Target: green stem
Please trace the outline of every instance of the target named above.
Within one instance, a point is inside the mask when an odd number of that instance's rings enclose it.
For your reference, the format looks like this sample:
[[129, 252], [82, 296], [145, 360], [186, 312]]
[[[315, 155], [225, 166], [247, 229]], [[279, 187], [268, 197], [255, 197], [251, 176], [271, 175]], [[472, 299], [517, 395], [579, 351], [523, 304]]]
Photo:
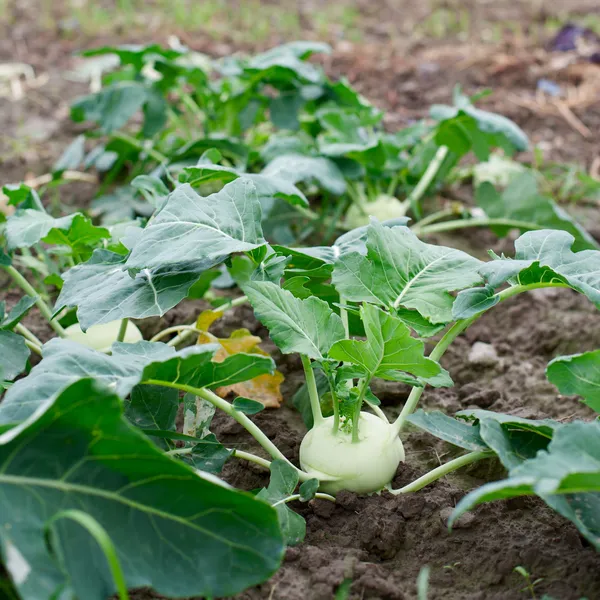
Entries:
[[300, 355], [305, 375], [307, 388], [308, 390], [314, 426], [316, 426], [324, 420], [321, 410], [319, 396], [314, 373], [312, 368], [310, 359], [304, 355]]
[[[452, 325], [442, 337], [429, 356], [432, 360], [439, 361], [454, 339], [464, 331], [487, 311], [483, 311], [471, 317], [458, 321]], [[392, 426], [398, 435], [406, 423], [407, 417], [414, 412], [425, 387], [413, 387], [409, 396], [400, 414]], [[521, 293], [540, 288], [555, 287], [559, 287], [568, 288], [568, 285], [561, 283], [542, 282], [525, 285], [518, 285], [512, 286], [498, 293], [498, 303]]]
[[370, 377], [365, 377], [362, 381], [357, 402], [354, 413], [353, 417], [352, 430], [352, 443], [359, 443], [359, 423], [361, 410], [365, 395], [370, 381]]
[[149, 342], [156, 342], [163, 338], [172, 333], [178, 333], [183, 331], [190, 332], [190, 334], [194, 332], [199, 333], [203, 333], [193, 325], [178, 325], [176, 326], [169, 327], [161, 331], [151, 338]]
[[141, 383], [149, 385], [157, 385], [176, 389], [193, 394], [209, 402], [233, 418], [248, 431], [263, 448], [275, 459], [279, 459], [284, 461], [295, 468], [298, 472], [300, 480], [304, 481], [312, 478], [307, 474], [293, 465], [269, 439], [256, 424], [252, 421], [243, 413], [234, 409], [230, 403], [220, 397], [210, 390], [203, 388], [198, 388], [182, 384], [158, 380], [150, 379]]
[[[301, 494], [294, 494], [287, 497], [273, 504], [272, 506], [275, 507], [279, 505], [291, 502], [297, 500], [301, 498]], [[335, 497], [328, 494], [322, 493], [317, 492], [314, 497], [314, 498], [327, 500], [332, 502], [336, 502]]]
[[[259, 465], [270, 470], [271, 462], [266, 459], [245, 451], [234, 449], [232, 455], [233, 457], [249, 461]], [[171, 456], [190, 454], [194, 451], [194, 447], [189, 447], [185, 448], [177, 448], [164, 453]]]
[[50, 309], [37, 292], [21, 274], [12, 266], [4, 266], [4, 268], [20, 288], [27, 294], [32, 297], [36, 298], [35, 303], [43, 316], [47, 319], [50, 325], [60, 337], [65, 337], [65, 331], [58, 321], [52, 319], [52, 313]]
[[30, 330], [21, 323], [18, 323], [15, 327], [15, 331], [27, 339], [41, 348], [43, 344]]
[[124, 318], [123, 320], [122, 318], [116, 342], [122, 342], [125, 338], [126, 333], [129, 320], [128, 318]]
[[469, 453], [452, 460], [447, 463], [436, 468], [403, 487], [395, 490], [387, 489], [390, 493], [397, 495], [406, 493], [415, 492], [430, 484], [444, 476], [462, 467], [485, 458], [489, 458], [495, 455], [491, 452], [480, 451]]
[[27, 347], [34, 352], [40, 356], [42, 356], [42, 347], [34, 343], [27, 339], [23, 339]]
[[152, 148], [147, 147], [138, 139], [123, 132], [116, 132], [112, 134], [112, 138], [120, 140], [132, 146], [145, 153], [160, 163], [169, 163], [169, 158], [165, 155]]
[[53, 523], [60, 519], [65, 518], [73, 520], [86, 529], [92, 536], [98, 544], [103, 552], [108, 563], [118, 594], [119, 600], [129, 600], [128, 590], [125, 578], [118, 556], [116, 549], [110, 537], [104, 528], [89, 514], [79, 510], [73, 509], [68, 509], [58, 513], [51, 517], [47, 523], [49, 529]]
[[448, 146], [440, 146], [437, 151], [433, 159], [428, 166], [425, 172], [412, 192], [408, 197], [407, 201], [417, 216], [420, 213], [419, 202], [425, 194], [437, 175], [449, 151]]
[[326, 372], [327, 377], [332, 398], [333, 416], [333, 426], [332, 430], [334, 435], [338, 432], [339, 428], [339, 400], [335, 391], [335, 382], [333, 377], [330, 372]]
[[446, 231], [450, 231], [463, 228], [478, 227], [487, 227], [500, 226], [511, 227], [517, 229], [535, 230], [544, 228], [541, 226], [530, 222], [511, 219], [497, 218], [477, 218], [473, 219], [460, 219], [433, 224], [423, 227], [421, 221], [413, 230], [415, 233], [426, 234]]
[[425, 226], [449, 217], [456, 215], [455, 210], [451, 209], [444, 209], [433, 213], [422, 219], [410, 229], [416, 234], [421, 233], [422, 228]]

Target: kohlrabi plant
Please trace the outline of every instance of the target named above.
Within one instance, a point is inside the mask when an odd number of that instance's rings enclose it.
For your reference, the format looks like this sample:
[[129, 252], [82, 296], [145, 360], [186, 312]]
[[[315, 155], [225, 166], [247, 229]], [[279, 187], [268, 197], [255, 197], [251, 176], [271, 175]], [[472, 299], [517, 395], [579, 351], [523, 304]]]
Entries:
[[[329, 244], [340, 232], [368, 224], [371, 216], [381, 221], [411, 217], [419, 234], [471, 227], [491, 227], [501, 236], [513, 227], [522, 231], [544, 228], [561, 228], [574, 234], [580, 247], [596, 248], [596, 242], [550, 199], [540, 195], [533, 171], [520, 165], [521, 178], [505, 190], [513, 178], [497, 177], [483, 181], [481, 173], [498, 171], [497, 163], [512, 164], [491, 152], [500, 150], [508, 157], [528, 148], [527, 135], [508, 118], [477, 108], [474, 103], [487, 93], [470, 98], [457, 87], [452, 106], [432, 106], [429, 117], [395, 133], [384, 130], [384, 115], [344, 80], [332, 81], [310, 57], [331, 51], [325, 43], [293, 42], [251, 57], [231, 57], [215, 60], [175, 43], [174, 47], [144, 46], [105, 47], [84, 52], [90, 61], [85, 73], [105, 73], [94, 81], [94, 91], [72, 104], [73, 119], [95, 123], [95, 127], [75, 140], [57, 164], [63, 169], [96, 169], [103, 181], [92, 209], [105, 226], [139, 217], [148, 218], [178, 182], [188, 182], [204, 196], [240, 176], [250, 177], [265, 190], [262, 215], [266, 237], [272, 244], [295, 245], [311, 240]], [[459, 163], [471, 153], [482, 165], [473, 169], [475, 207], [454, 193], [453, 183], [465, 181]], [[443, 202], [429, 200], [441, 191]]]
[[[17, 591], [24, 599], [63, 593], [99, 600], [117, 591], [125, 599], [128, 587], [149, 586], [166, 596], [230, 596], [269, 577], [280, 565], [285, 546], [301, 542], [306, 524], [288, 503], [316, 499], [334, 502], [338, 492], [409, 494], [470, 463], [497, 456], [510, 473], [507, 480], [489, 483], [467, 495], [456, 508], [455, 517], [480, 501], [533, 493], [571, 520], [594, 546], [599, 546], [597, 490], [600, 477], [600, 428], [597, 422], [530, 420], [483, 411], [467, 411], [455, 416], [415, 410], [427, 386], [452, 386], [451, 375], [439, 363], [451, 343], [490, 308], [517, 295], [542, 287], [570, 288], [600, 305], [600, 251], [574, 251], [575, 237], [564, 230], [529, 231], [516, 240], [514, 258], [493, 255], [485, 262], [453, 248], [425, 243], [401, 220], [372, 223], [346, 233], [329, 245], [302, 248], [268, 244], [262, 225], [262, 206], [274, 198], [259, 178], [237, 174], [217, 192], [203, 197], [187, 182], [165, 195], [144, 227], [128, 227], [116, 241], [81, 217], [54, 219], [39, 209], [21, 208], [6, 223], [1, 268], [28, 295], [0, 319], [0, 371], [7, 390], [0, 405], [0, 553]], [[306, 380], [296, 399], [308, 425], [297, 465], [260, 429], [265, 407], [281, 404], [281, 374], [256, 335], [243, 328], [221, 338], [210, 329], [225, 312], [247, 302], [282, 353], [298, 355]], [[402, 442], [409, 423], [467, 451], [400, 488], [393, 487], [394, 474], [407, 458]], [[143, 341], [146, 318], [160, 316], [186, 298], [205, 292], [216, 273], [235, 281], [244, 294], [200, 314], [195, 322], [171, 325]], [[598, 352], [554, 359], [547, 374], [563, 393], [579, 394], [593, 408], [598, 408]], [[50, 309], [52, 294], [37, 290], [20, 271], [28, 254], [40, 253], [58, 237], [67, 257], [60, 270], [60, 293]], [[249, 461], [270, 471], [269, 486], [252, 493], [235, 490], [217, 477], [227, 460]], [[370, 386], [377, 379], [407, 383], [412, 389], [398, 416], [390, 420]], [[255, 444], [247, 450], [221, 444], [209, 427], [216, 409], [236, 420]], [[43, 344], [20, 320], [36, 304], [57, 335]], [[80, 249], [73, 231], [81, 225], [91, 241]], [[426, 354], [425, 340], [437, 335], [432, 351]], [[30, 350], [42, 355], [31, 368]], [[192, 181], [203, 173], [183, 171]]]

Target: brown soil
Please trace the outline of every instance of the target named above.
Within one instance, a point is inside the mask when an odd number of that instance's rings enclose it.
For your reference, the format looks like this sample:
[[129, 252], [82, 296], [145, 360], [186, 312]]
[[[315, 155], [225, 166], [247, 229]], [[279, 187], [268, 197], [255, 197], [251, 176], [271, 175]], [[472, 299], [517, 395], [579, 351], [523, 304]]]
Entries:
[[[300, 547], [288, 549], [283, 567], [271, 580], [238, 596], [245, 600], [330, 600], [344, 579], [352, 579], [350, 599], [415, 599], [417, 574], [424, 565], [431, 566], [430, 600], [499, 600], [529, 597], [522, 577], [512, 571], [519, 564], [542, 581], [535, 587], [538, 597], [548, 594], [556, 599], [600, 598], [600, 559], [572, 525], [534, 498], [488, 504], [463, 517], [451, 534], [444, 524], [452, 508], [468, 489], [504, 474], [497, 462], [487, 461], [407, 497], [383, 495], [361, 498], [345, 492], [334, 505], [320, 501], [293, 505], [307, 520], [307, 538]], [[427, 15], [426, 3], [389, 3], [358, 2], [367, 33], [360, 45], [332, 37], [334, 52], [324, 63], [332, 75], [344, 74], [368, 97], [390, 112], [386, 124], [394, 130], [426, 114], [430, 104], [449, 101], [453, 85], [458, 82], [470, 93], [489, 86], [496, 92], [482, 104], [517, 121], [553, 160], [570, 160], [589, 167], [599, 152], [596, 137], [586, 139], [563, 118], [520, 106], [517, 101], [534, 99], [537, 79], [547, 76], [578, 87], [584, 79], [599, 77], [600, 67], [557, 68], [558, 55], [545, 53], [542, 41], [506, 35], [496, 45], [457, 40], [426, 42], [404, 34]], [[590, 418], [594, 415], [573, 398], [560, 397], [544, 376], [545, 365], [554, 355], [592, 350], [600, 345], [600, 320], [594, 308], [584, 299], [568, 291], [549, 290], [517, 298], [491, 311], [454, 344], [442, 361], [457, 383], [453, 389], [426, 391], [422, 406], [450, 413], [473, 406], [527, 417]], [[113, 38], [40, 29], [30, 10], [4, 31], [0, 43], [0, 61], [25, 61], [49, 80], [16, 103], [0, 96], [0, 179], [3, 184], [46, 172], [79, 129], [68, 121], [68, 105], [75, 95], [87, 92], [85, 86], [64, 79], [74, 62], [72, 51], [118, 40]], [[409, 466], [401, 466], [393, 483], [399, 487], [452, 456], [452, 448], [412, 429], [405, 438]], [[255, 419], [288, 457], [296, 461], [304, 427], [298, 414], [288, 407], [258, 415]], [[539, 18], [526, 2], [470, 2], [474, 19], [532, 21]], [[470, 231], [464, 236], [438, 238], [442, 242], [480, 253], [488, 247], [508, 251], [511, 245], [484, 231]], [[268, 476], [256, 466], [233, 461], [226, 466], [223, 477], [242, 489], [265, 486]], [[240, 47], [227, 39], [217, 43], [201, 32], [178, 32], [191, 48], [222, 56]], [[191, 320], [205, 304], [186, 302], [165, 317], [144, 322], [145, 332], [151, 335], [161, 326]], [[220, 415], [215, 421], [216, 434], [225, 444], [238, 444], [258, 452], [239, 425]], [[380, 383], [375, 390], [391, 416], [397, 414], [409, 391], [399, 384]], [[302, 380], [299, 362], [273, 353], [286, 377], [284, 396], [289, 399]], [[81, 183], [61, 188], [61, 198], [67, 205], [86, 206], [96, 189]], [[227, 331], [243, 325], [265, 336], [247, 308], [239, 308], [219, 326]], [[493, 345], [499, 358], [490, 365], [469, 363], [469, 352], [476, 341]], [[119, 42], [166, 42], [165, 32], [136, 30], [119, 35]], [[574, 112], [591, 131], [600, 129], [600, 102]], [[38, 337], [46, 341], [53, 333], [33, 311], [26, 323]], [[568, 6], [575, 14], [597, 9], [596, 1], [574, 0]], [[600, 219], [595, 208], [585, 215], [593, 230]], [[558, 11], [561, 2], [544, 4], [540, 11]], [[11, 306], [19, 297], [11, 291], [1, 293]], [[133, 596], [139, 600], [155, 597], [151, 592], [139, 592]], [[7, 282], [0, 277], [0, 290], [7, 290]], [[275, 37], [260, 46], [284, 41]], [[307, 28], [306, 37], [315, 37], [315, 32]]]

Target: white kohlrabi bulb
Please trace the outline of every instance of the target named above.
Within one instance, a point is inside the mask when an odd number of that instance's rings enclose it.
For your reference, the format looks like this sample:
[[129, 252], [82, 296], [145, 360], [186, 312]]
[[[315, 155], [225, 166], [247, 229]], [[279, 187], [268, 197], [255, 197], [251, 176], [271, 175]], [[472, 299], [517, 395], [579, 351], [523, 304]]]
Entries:
[[[73, 324], [65, 329], [66, 339], [76, 342], [93, 349], [106, 353], [117, 339], [121, 325], [121, 321], [117, 320], [108, 323], [96, 325], [89, 327], [86, 332], [83, 332], [78, 324]], [[127, 324], [125, 336], [123, 341], [129, 343], [135, 343], [143, 340], [143, 336], [137, 327], [130, 320]]]
[[303, 470], [322, 482], [319, 489], [324, 492], [334, 494], [342, 490], [352, 491], [358, 493], [369, 493], [379, 491], [390, 483], [400, 462], [404, 461], [404, 449], [401, 441], [390, 425], [375, 415], [363, 412], [360, 416], [359, 427], [359, 441], [353, 444], [351, 434], [339, 430], [333, 434], [333, 417], [326, 418], [306, 434], [300, 446], [300, 462]]

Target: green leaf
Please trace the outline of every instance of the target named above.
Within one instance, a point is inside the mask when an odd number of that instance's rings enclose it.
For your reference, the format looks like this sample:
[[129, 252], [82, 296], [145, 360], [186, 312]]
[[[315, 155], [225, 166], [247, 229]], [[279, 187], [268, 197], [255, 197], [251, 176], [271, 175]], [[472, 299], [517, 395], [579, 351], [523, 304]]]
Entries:
[[210, 473], [216, 474], [221, 472], [224, 465], [234, 453], [234, 451], [226, 448], [219, 442], [214, 434], [210, 433], [203, 437], [202, 441], [194, 445], [191, 453], [182, 455], [182, 458], [193, 465], [197, 469]]
[[204, 198], [195, 193], [191, 186], [184, 184], [170, 194], [166, 203], [146, 228], [134, 246], [126, 267], [136, 269], [170, 267], [201, 260], [218, 260], [231, 253], [251, 250], [265, 243], [260, 226], [261, 218], [261, 209], [256, 192], [256, 186], [249, 180], [241, 178], [225, 186], [221, 191]]
[[442, 371], [438, 363], [424, 356], [424, 342], [411, 337], [409, 328], [399, 319], [372, 305], [365, 304], [360, 307], [360, 314], [367, 337], [367, 341], [351, 340], [340, 340], [331, 347], [328, 356], [336, 360], [361, 366], [369, 377], [378, 377], [393, 381], [398, 380], [398, 376], [408, 373], [425, 378], [434, 377]]
[[[0, 533], [0, 545], [4, 559], [21, 596], [25, 598], [50, 598], [61, 594], [93, 600], [102, 600], [114, 593], [114, 583], [100, 551], [81, 527], [64, 520], [53, 527], [52, 546], [61, 550], [52, 554], [46, 544], [44, 532], [46, 522], [57, 512], [73, 508], [87, 513], [105, 529], [115, 546], [129, 588], [152, 587], [157, 593], [169, 596], [230, 596], [269, 577], [279, 565], [284, 549], [274, 511], [259, 500], [204, 479], [180, 461], [170, 459], [123, 419], [120, 399], [87, 378], [67, 388], [32, 419], [0, 435], [0, 509], [9, 528], [3, 527]], [[20, 559], [17, 564], [6, 557], [17, 555]], [[23, 507], [27, 507], [27, 519], [22, 518]], [[177, 538], [177, 545], [164, 543]]]
[[65, 307], [77, 307], [77, 316], [81, 327], [85, 330], [91, 326], [124, 318], [146, 318], [152, 316], [161, 316], [176, 305], [187, 296], [194, 284], [204, 277], [206, 271], [217, 264], [220, 260], [209, 260], [143, 270], [132, 276], [126, 267], [126, 257], [106, 250], [96, 250], [90, 260], [71, 269], [63, 275], [64, 284], [55, 306], [55, 312]]
[[320, 483], [318, 479], [313, 478], [306, 481], [301, 484], [299, 488], [300, 501], [307, 502], [313, 499], [318, 490]]
[[159, 57], [169, 60], [173, 60], [185, 54], [187, 50], [168, 48], [163, 47], [157, 44], [144, 45], [134, 44], [125, 44], [116, 46], [104, 46], [83, 51], [81, 55], [87, 57], [104, 56], [102, 55], [113, 54], [118, 57], [121, 65], [132, 65], [137, 72], [141, 71], [145, 64], [153, 62]]
[[288, 154], [278, 157], [271, 161], [263, 170], [261, 174], [265, 176], [288, 181], [293, 184], [303, 181], [305, 182], [315, 180], [321, 188], [335, 195], [343, 195], [346, 190], [346, 184], [344, 176], [334, 162], [324, 157], [311, 157], [298, 154]]
[[110, 232], [104, 228], [94, 226], [89, 218], [77, 213], [56, 219], [45, 213], [31, 208], [19, 211], [7, 220], [6, 229], [7, 245], [8, 249], [29, 247], [41, 241], [51, 244], [67, 245], [77, 252], [81, 252], [98, 244], [101, 240], [110, 238]]
[[37, 208], [39, 211], [42, 205], [41, 201], [36, 191], [23, 183], [17, 184], [9, 184], [2, 187], [2, 192], [8, 197], [8, 206], [16, 206], [23, 209]]
[[254, 309], [256, 317], [269, 329], [270, 336], [284, 354], [296, 352], [317, 360], [325, 358], [331, 346], [337, 341], [345, 337], [343, 325], [340, 316], [333, 312], [327, 303], [315, 297], [303, 300], [295, 297], [289, 292], [270, 282], [252, 282], [244, 285], [243, 289]]
[[[0, 330], [0, 379], [11, 381], [25, 370], [30, 353], [23, 337], [10, 331]], [[4, 401], [0, 406], [4, 406]]]
[[[125, 415], [128, 420], [137, 427], [143, 430], [154, 429], [154, 430], [173, 431], [176, 426], [176, 421], [179, 405], [179, 390], [159, 386], [143, 385], [137, 385], [132, 389], [130, 400], [125, 403]], [[163, 448], [167, 446], [161, 439], [158, 445]]]
[[560, 424], [556, 421], [549, 419], [543, 419], [535, 420], [478, 409], [460, 410], [455, 416], [467, 420], [476, 421], [493, 420], [509, 428], [532, 432], [538, 435], [551, 439], [556, 429]]
[[137, 175], [131, 182], [131, 186], [141, 192], [149, 203], [156, 208], [161, 208], [166, 199], [169, 194], [169, 190], [162, 180], [156, 176], [146, 175]]
[[256, 414], [262, 411], [266, 407], [262, 403], [252, 399], [241, 397], [237, 397], [232, 404], [233, 408], [245, 414], [250, 415]]
[[[477, 188], [476, 199], [478, 204], [490, 218], [505, 218], [530, 223], [529, 229], [537, 229], [544, 228], [565, 230], [572, 234], [575, 238], [574, 250], [591, 249], [598, 249], [598, 244], [587, 231], [549, 198], [542, 196], [539, 192], [536, 176], [532, 173], [525, 173], [516, 177], [500, 195], [491, 183], [484, 182]], [[493, 227], [494, 232], [501, 236], [506, 236], [512, 227]]]
[[463, 513], [480, 503], [497, 499], [536, 494], [558, 512], [572, 521], [579, 530], [596, 548], [600, 550], [600, 521], [598, 517], [600, 509], [600, 422], [586, 423], [576, 421], [558, 426], [547, 450], [540, 450], [535, 457], [524, 461], [510, 471], [510, 477], [505, 480], [484, 485], [470, 493], [459, 502], [450, 520], [450, 525]]
[[[135, 344], [114, 343], [111, 356], [85, 347], [77, 343], [59, 339], [54, 339], [43, 346], [43, 360], [31, 370], [30, 375], [13, 385], [0, 407], [0, 423], [18, 422], [26, 418], [41, 405], [45, 403], [68, 384], [82, 377], [91, 376], [107, 384], [121, 397], [126, 397], [138, 383], [145, 381], [155, 381], [199, 387], [218, 387], [232, 385], [274, 371], [275, 367], [273, 360], [267, 356], [241, 353], [227, 357], [223, 362], [212, 362], [213, 356], [219, 346], [215, 344], [195, 345], [176, 352], [174, 348], [161, 343], [139, 342]], [[158, 423], [151, 428], [168, 429]]]
[[481, 437], [490, 449], [494, 451], [506, 469], [510, 470], [518, 466], [528, 459], [534, 458], [539, 450], [545, 450], [550, 442], [549, 438], [530, 429], [521, 428], [510, 422], [501, 423], [496, 419], [482, 419], [479, 426]]
[[496, 288], [508, 281], [512, 284], [528, 285], [538, 283], [556, 283], [568, 286], [585, 295], [591, 302], [600, 308], [600, 251], [592, 250], [584, 250], [576, 253], [570, 250], [575, 240], [571, 234], [565, 231], [547, 230], [526, 232], [515, 241], [516, 254], [514, 259], [499, 257], [482, 265], [478, 272], [485, 278], [488, 285], [487, 289], [477, 288], [460, 292], [456, 301], [459, 310], [455, 316], [464, 315], [472, 316], [498, 302], [498, 296], [490, 296], [491, 288]]
[[92, 376], [108, 386], [122, 397], [127, 396], [139, 381], [141, 373], [145, 365], [154, 361], [169, 358], [176, 354], [174, 349], [164, 344], [159, 343], [141, 342], [137, 344], [119, 344], [112, 356], [85, 347], [75, 342], [54, 338], [45, 344], [42, 351], [43, 359], [31, 371], [29, 375], [15, 383], [7, 393], [0, 407], [0, 423], [16, 423], [26, 419], [43, 405], [48, 403], [63, 389], [80, 378]]
[[[221, 362], [212, 362], [212, 357], [218, 348], [217, 344], [205, 344], [188, 347], [182, 350], [172, 357], [165, 360], [153, 362], [145, 367], [141, 376], [141, 381], [155, 380], [201, 388], [207, 387], [214, 388], [232, 385], [266, 374], [272, 374], [276, 366], [270, 357], [257, 354], [251, 354], [239, 353], [229, 356]], [[113, 347], [113, 357], [117, 353], [120, 345], [116, 343]]]
[[350, 301], [372, 303], [394, 310], [403, 307], [417, 310], [420, 315], [432, 323], [446, 323], [452, 320], [452, 306], [454, 299], [450, 292], [469, 287], [482, 280], [477, 271], [483, 263], [459, 250], [423, 243], [406, 227], [385, 227], [374, 220], [368, 228], [367, 256], [354, 252], [339, 257], [333, 273], [333, 282], [340, 294]]
[[461, 291], [457, 296], [452, 307], [452, 312], [454, 320], [467, 319], [488, 309], [496, 305], [500, 300], [493, 286], [487, 285], [483, 287], [472, 288]]
[[258, 498], [271, 504], [277, 504], [275, 508], [276, 509], [279, 522], [285, 541], [288, 546], [293, 546], [301, 543], [304, 539], [306, 532], [306, 524], [304, 519], [288, 507], [286, 503], [277, 503], [292, 495], [298, 483], [298, 472], [293, 467], [283, 460], [276, 459], [270, 463], [271, 477], [269, 485], [266, 489], [262, 489], [257, 495]]
[[21, 321], [35, 304], [37, 298], [29, 296], [23, 296], [13, 307], [8, 314], [4, 315], [4, 303], [0, 302], [1, 307], [0, 312], [0, 330], [10, 330]]
[[79, 135], [69, 144], [53, 167], [52, 172], [63, 171], [69, 169], [77, 169], [83, 162], [85, 155], [85, 135]]
[[[121, 128], [139, 111], [148, 103], [152, 104], [156, 101], [154, 89], [142, 83], [134, 81], [120, 81], [102, 89], [98, 92], [77, 99], [71, 106], [71, 117], [75, 122], [90, 121], [96, 122], [104, 133], [108, 134]], [[156, 129], [148, 124], [157, 118], [155, 114], [150, 114], [150, 122], [147, 113], [146, 120], [151, 131]]]
[[241, 177], [254, 183], [258, 199], [261, 205], [264, 219], [272, 208], [274, 198], [282, 199], [292, 205], [308, 206], [308, 201], [302, 191], [296, 187], [292, 181], [275, 175], [245, 173], [232, 167], [223, 166], [210, 163], [201, 163], [197, 166], [184, 168], [179, 177], [180, 182], [188, 183], [193, 186], [197, 186], [213, 182], [229, 183]]
[[472, 451], [485, 451], [490, 450], [480, 435], [480, 429], [478, 425], [469, 425], [460, 420], [454, 419], [439, 411], [435, 411], [427, 413], [420, 409], [408, 417], [409, 422], [419, 428], [453, 445]]
[[526, 151], [530, 145], [527, 136], [523, 131], [516, 123], [501, 115], [479, 109], [474, 107], [468, 97], [463, 95], [458, 88], [455, 92], [455, 107], [451, 107], [442, 105], [433, 105], [430, 110], [431, 116], [438, 120], [445, 120], [454, 119], [462, 114], [466, 115], [474, 119], [477, 124], [479, 131], [488, 135], [503, 135], [517, 151]]
[[589, 352], [574, 355], [557, 357], [548, 364], [546, 371], [549, 381], [555, 385], [563, 395], [580, 395], [584, 402], [594, 410], [600, 413], [600, 349]]

